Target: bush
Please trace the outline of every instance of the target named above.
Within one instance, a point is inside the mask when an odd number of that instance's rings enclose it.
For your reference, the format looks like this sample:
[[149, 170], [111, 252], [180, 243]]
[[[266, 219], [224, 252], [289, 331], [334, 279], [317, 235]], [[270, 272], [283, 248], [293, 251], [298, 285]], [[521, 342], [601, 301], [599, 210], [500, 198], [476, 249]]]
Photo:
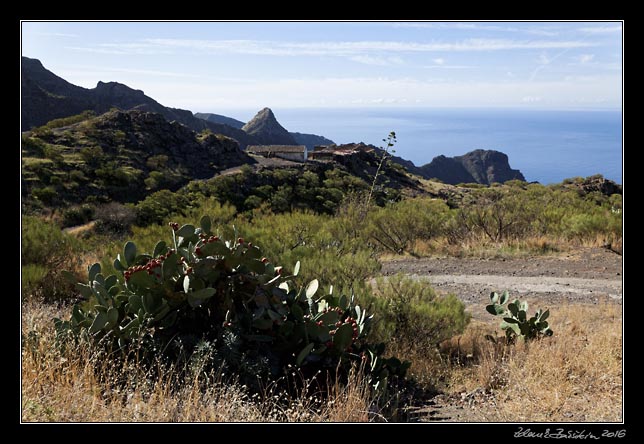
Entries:
[[82, 148], [79, 153], [81, 157], [85, 162], [85, 163], [91, 167], [98, 167], [102, 162], [104, 158], [104, 154], [103, 149], [99, 146], [94, 146], [90, 147], [86, 147]]
[[118, 236], [129, 234], [132, 226], [136, 219], [136, 211], [131, 207], [116, 202], [113, 202], [99, 206], [96, 210], [95, 214], [96, 220], [95, 230], [99, 233], [108, 234]]
[[34, 198], [39, 201], [45, 204], [51, 204], [55, 202], [58, 194], [56, 190], [53, 186], [47, 186], [45, 187], [33, 189], [31, 193]]
[[55, 320], [58, 339], [72, 338], [77, 341], [85, 340], [110, 352], [137, 353], [142, 363], [152, 363], [157, 358], [170, 362], [232, 372], [241, 381], [257, 391], [269, 380], [287, 379], [293, 368], [297, 368], [307, 378], [316, 376], [320, 370], [324, 371], [317, 381], [325, 383], [329, 374], [339, 370], [344, 376], [352, 366], [364, 364], [375, 388], [382, 388], [389, 376], [403, 376], [409, 365], [394, 358], [382, 359], [384, 345], [372, 345], [365, 341], [372, 319], [353, 299], [328, 293], [318, 296], [319, 282], [313, 279], [306, 287], [295, 288], [292, 280], [299, 272], [299, 262], [290, 276], [264, 258], [260, 249], [241, 238], [225, 241], [212, 234], [210, 217], [202, 217], [200, 226], [171, 224], [174, 233], [169, 247], [164, 241], [158, 242], [152, 254], [139, 254], [133, 242], [126, 243], [122, 254], [113, 261], [117, 275], [103, 276], [98, 263], [88, 269], [88, 284], [78, 284], [77, 289], [90, 301], [74, 306], [70, 320]]
[[80, 241], [73, 237], [64, 233], [55, 225], [31, 216], [23, 216], [22, 221], [21, 251], [22, 273], [22, 283], [23, 297], [36, 295], [48, 300], [55, 299], [68, 298], [72, 296], [72, 287], [63, 277], [61, 273], [62, 269], [75, 269], [78, 265], [76, 259], [81, 248]]
[[72, 236], [65, 234], [54, 224], [46, 222], [39, 218], [32, 216], [23, 216], [21, 222], [22, 222], [21, 233], [21, 260], [23, 265], [34, 264], [50, 267], [56, 267], [61, 265], [70, 255], [79, 250], [79, 241]]
[[444, 234], [445, 226], [449, 217], [449, 209], [445, 203], [438, 200], [417, 198], [415, 199], [408, 199], [388, 205], [384, 208], [374, 209], [368, 216], [368, 223], [367, 234], [374, 243], [384, 249], [397, 254], [412, 251], [413, 241], [418, 240], [426, 240]]
[[[90, 110], [86, 110], [79, 114], [61, 118], [51, 120], [41, 128], [52, 129], [59, 128], [70, 125], [87, 120], [91, 118], [96, 116], [95, 112]], [[37, 131], [37, 129], [33, 131]]]
[[53, 162], [58, 164], [63, 162], [64, 160], [63, 156], [60, 152], [59, 148], [53, 145], [45, 145], [43, 149], [43, 153], [44, 157], [53, 161]]
[[438, 296], [427, 281], [420, 281], [401, 274], [387, 278], [381, 277], [377, 278], [374, 291], [373, 308], [374, 312], [381, 320], [374, 328], [374, 339], [385, 341], [399, 341], [402, 337], [411, 342], [411, 346], [425, 349], [429, 352], [434, 349], [443, 341], [455, 335], [462, 333], [470, 320], [470, 314], [465, 312], [465, 305], [454, 295]]
[[77, 225], [81, 225], [86, 223], [90, 221], [93, 217], [95, 211], [93, 207], [87, 204], [83, 205], [69, 208], [63, 211], [63, 219], [62, 221], [63, 227], [69, 227]]
[[178, 214], [185, 215], [185, 210], [189, 208], [190, 200], [185, 194], [175, 193], [168, 190], [161, 190], [148, 196], [136, 205], [136, 221], [138, 225], [143, 226], [162, 223], [172, 214]]
[[165, 169], [167, 165], [169, 158], [167, 155], [160, 154], [162, 155], [157, 155], [151, 156], [147, 159], [146, 164], [150, 169], [159, 171]]
[[48, 273], [48, 269], [42, 265], [34, 264], [29, 264], [21, 267], [21, 287], [23, 296], [26, 295], [31, 295], [37, 292], [42, 286], [42, 284]]

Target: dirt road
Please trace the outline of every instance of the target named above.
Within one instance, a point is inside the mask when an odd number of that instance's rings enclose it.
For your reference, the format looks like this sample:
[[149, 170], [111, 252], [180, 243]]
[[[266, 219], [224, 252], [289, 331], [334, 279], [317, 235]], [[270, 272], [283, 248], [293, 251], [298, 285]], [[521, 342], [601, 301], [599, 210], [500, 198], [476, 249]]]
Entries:
[[606, 300], [618, 303], [622, 303], [622, 256], [603, 248], [589, 248], [560, 254], [543, 256], [486, 259], [464, 258], [425, 258], [421, 259], [405, 258], [388, 261], [383, 264], [383, 275], [390, 275], [404, 273], [417, 279], [426, 280], [440, 293], [454, 293], [468, 305], [468, 309], [475, 318], [487, 318], [484, 307], [487, 303], [490, 292], [508, 290], [511, 297], [516, 296], [543, 307], [564, 302], [593, 304]]

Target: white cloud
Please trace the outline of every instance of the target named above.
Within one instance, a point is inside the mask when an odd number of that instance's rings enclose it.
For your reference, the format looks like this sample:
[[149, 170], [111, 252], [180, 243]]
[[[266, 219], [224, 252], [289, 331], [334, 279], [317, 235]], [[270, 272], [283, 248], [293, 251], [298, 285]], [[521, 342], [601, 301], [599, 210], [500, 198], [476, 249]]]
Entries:
[[451, 42], [436, 41], [430, 42], [380, 41], [329, 41], [307, 42], [254, 40], [206, 40], [184, 39], [145, 39], [137, 42], [125, 43], [104, 43], [97, 46], [79, 47], [67, 47], [73, 50], [98, 53], [123, 55], [128, 54], [166, 54], [178, 49], [207, 53], [285, 56], [328, 56], [351, 57], [367, 54], [437, 52], [452, 52], [500, 51], [526, 49], [565, 49], [589, 47], [595, 44], [586, 41], [564, 40], [522, 40], [500, 39], [468, 39]]
[[445, 59], [443, 58], [436, 58], [432, 61], [437, 65], [444, 65], [445, 63]]
[[580, 64], [585, 64], [590, 62], [594, 59], [595, 55], [593, 54], [582, 54], [575, 58]]
[[[266, 79], [253, 82], [211, 82], [206, 79], [192, 82], [169, 81], [151, 84], [145, 87], [146, 93], [165, 105], [196, 110], [211, 111], [221, 108], [260, 108], [269, 104], [275, 107], [291, 108], [313, 106], [342, 107], [374, 105], [378, 103], [384, 106], [445, 106], [449, 107], [498, 106], [508, 107], [535, 106], [544, 109], [551, 109], [580, 106], [580, 98], [593, 97], [604, 107], [621, 107], [621, 75], [603, 75], [586, 77], [572, 81], [551, 81], [531, 82], [514, 79], [504, 79], [497, 82], [446, 81], [435, 82], [406, 78], [368, 77], [289, 78], [270, 80]], [[324, 97], [324, 104], [319, 100]], [[595, 106], [589, 102], [588, 107]]]
[[429, 69], [469, 69], [474, 68], [474, 66], [466, 65], [446, 65], [434, 64], [436, 65], [432, 65], [424, 66], [424, 68]]
[[400, 57], [383, 57], [367, 55], [358, 55], [354, 56], [350, 56], [349, 60], [359, 63], [369, 65], [378, 66], [382, 66], [399, 65], [404, 63]]
[[545, 53], [541, 53], [539, 57], [539, 60], [538, 60], [540, 64], [545, 65], [549, 64], [551, 61]]
[[43, 36], [53, 37], [72, 38], [78, 38], [81, 37], [77, 34], [66, 33], [52, 32], [36, 32], [35, 34]]
[[607, 25], [587, 27], [580, 28], [579, 31], [590, 34], [604, 34], [617, 33], [622, 31], [622, 27], [620, 23], [615, 25]]
[[522, 27], [502, 25], [496, 25], [465, 22], [393, 22], [386, 25], [397, 28], [441, 29], [471, 30], [480, 31], [494, 31], [505, 32], [522, 33], [545, 36], [555, 36], [560, 33], [545, 27]]

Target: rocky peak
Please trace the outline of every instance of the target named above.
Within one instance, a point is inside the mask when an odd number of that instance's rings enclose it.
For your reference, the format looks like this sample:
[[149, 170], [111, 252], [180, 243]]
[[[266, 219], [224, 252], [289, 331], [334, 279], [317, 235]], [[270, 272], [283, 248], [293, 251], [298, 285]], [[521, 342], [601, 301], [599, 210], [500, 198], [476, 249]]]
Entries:
[[296, 141], [286, 129], [280, 125], [275, 116], [270, 108], [264, 108], [257, 113], [251, 120], [242, 127], [243, 131], [259, 140], [261, 144], [297, 145]]

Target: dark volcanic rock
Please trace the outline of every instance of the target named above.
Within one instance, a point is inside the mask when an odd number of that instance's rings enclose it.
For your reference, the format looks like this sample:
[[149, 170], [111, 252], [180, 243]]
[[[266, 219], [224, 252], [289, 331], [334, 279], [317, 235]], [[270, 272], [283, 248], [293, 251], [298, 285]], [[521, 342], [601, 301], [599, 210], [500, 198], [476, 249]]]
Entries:
[[598, 192], [604, 195], [609, 196], [613, 194], [622, 194], [622, 186], [611, 180], [605, 178], [599, 175], [588, 177], [578, 184], [580, 191], [585, 194], [592, 192]]
[[475, 150], [464, 155], [451, 158], [444, 156], [435, 157], [432, 162], [419, 168], [424, 178], [436, 178], [448, 184], [453, 184], [473, 182], [488, 185], [495, 182], [503, 183], [509, 180], [518, 180], [525, 181], [523, 174], [518, 170], [511, 169], [506, 154], [492, 150]]
[[243, 126], [242, 130], [259, 141], [258, 145], [297, 145], [296, 141], [286, 129], [279, 124], [272, 111], [268, 108], [264, 108], [256, 114], [253, 119]]
[[424, 177], [429, 179], [434, 178], [439, 179], [445, 183], [452, 184], [472, 182], [477, 182], [457, 158], [452, 158], [441, 155], [434, 158], [431, 163], [421, 167], [420, 168]]

